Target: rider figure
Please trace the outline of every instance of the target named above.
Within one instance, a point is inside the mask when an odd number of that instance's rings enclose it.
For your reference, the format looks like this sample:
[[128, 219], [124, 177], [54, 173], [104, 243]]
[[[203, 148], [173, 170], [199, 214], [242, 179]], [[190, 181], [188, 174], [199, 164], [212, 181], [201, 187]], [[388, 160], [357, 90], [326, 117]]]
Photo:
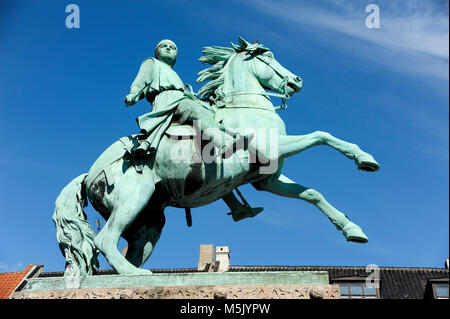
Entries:
[[[137, 121], [141, 131], [138, 137], [141, 146], [131, 151], [137, 155], [151, 155], [155, 152], [164, 133], [169, 126], [173, 119], [174, 115], [179, 117], [178, 122], [182, 123], [188, 120], [192, 121], [197, 120], [202, 133], [209, 128], [217, 128], [206, 132], [219, 151], [219, 155], [225, 158], [232, 155], [235, 147], [239, 148], [247, 144], [252, 137], [238, 134], [234, 137], [227, 133], [224, 126], [215, 122], [213, 109], [207, 104], [188, 91], [180, 78], [172, 68], [176, 61], [178, 50], [176, 45], [173, 41], [166, 39], [159, 42], [155, 49], [155, 58], [147, 58], [142, 64], [137, 75], [130, 88], [130, 92], [124, 99], [127, 106], [131, 106], [145, 97], [151, 103], [153, 108], [152, 112], [140, 116]], [[243, 218], [252, 217], [261, 212], [263, 208], [251, 208], [240, 193], [240, 197], [244, 200], [245, 206], [231, 192], [222, 198], [232, 211], [233, 218], [237, 221]]]
[[192, 92], [188, 91], [180, 78], [172, 68], [176, 61], [178, 51], [177, 47], [173, 41], [165, 39], [159, 42], [155, 49], [155, 58], [147, 58], [142, 64], [136, 78], [132, 84], [129, 93], [124, 100], [127, 106], [131, 106], [144, 97], [151, 103], [153, 108], [152, 112], [140, 116], [137, 121], [141, 131], [138, 137], [141, 146], [131, 151], [138, 155], [152, 155], [156, 150], [163, 135], [175, 116], [179, 117], [178, 122], [182, 123], [187, 120], [199, 122], [199, 128], [202, 133], [209, 128], [217, 128], [205, 132], [219, 150], [219, 155], [225, 158], [231, 156], [236, 148], [242, 148], [248, 141], [249, 137], [238, 134], [232, 136], [226, 132], [223, 126], [214, 121], [214, 111], [205, 103], [199, 100]]

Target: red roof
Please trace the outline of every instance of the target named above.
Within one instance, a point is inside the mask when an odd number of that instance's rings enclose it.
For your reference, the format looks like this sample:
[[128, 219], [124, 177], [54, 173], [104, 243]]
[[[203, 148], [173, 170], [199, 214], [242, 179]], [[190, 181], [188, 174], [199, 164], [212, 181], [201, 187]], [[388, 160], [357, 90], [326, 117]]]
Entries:
[[21, 272], [1, 273], [0, 274], [0, 299], [7, 299], [11, 293], [15, 290], [25, 276], [29, 271], [33, 265], [28, 265], [28, 266], [25, 270]]

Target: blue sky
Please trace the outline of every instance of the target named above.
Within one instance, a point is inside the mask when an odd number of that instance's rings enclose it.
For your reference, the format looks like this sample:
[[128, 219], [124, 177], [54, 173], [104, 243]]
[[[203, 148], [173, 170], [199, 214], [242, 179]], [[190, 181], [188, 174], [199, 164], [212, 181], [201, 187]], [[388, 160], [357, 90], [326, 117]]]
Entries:
[[[255, 218], [235, 223], [227, 214], [228, 210], [222, 200], [193, 211], [193, 228], [187, 228], [183, 209], [166, 208], [166, 226], [153, 254], [144, 267], [151, 268], [197, 267], [199, 244], [229, 245], [232, 265], [364, 265], [442, 267], [449, 251], [449, 100], [448, 1], [265, 1], [171, 1], [7, 1], [0, 3], [0, 133], [2, 137], [0, 164], [0, 272], [23, 270], [27, 264], [44, 264], [44, 271], [63, 271], [65, 262], [57, 246], [52, 216], [55, 200], [62, 188], [75, 177], [87, 171], [99, 155], [118, 138], [139, 132], [134, 118], [150, 110], [150, 104], [142, 101], [132, 108], [125, 108], [123, 101], [142, 61], [153, 54], [156, 43], [163, 38], [173, 39], [180, 49], [175, 69], [184, 81], [198, 90], [196, 75], [203, 67], [198, 60], [202, 47], [210, 45], [227, 46], [241, 36], [250, 41], [258, 40], [272, 51], [280, 63], [304, 80], [303, 90], [288, 101], [289, 109], [280, 112], [290, 134], [304, 134], [320, 130], [359, 145], [373, 155], [381, 165], [380, 171], [373, 173], [358, 171], [353, 163], [334, 150], [324, 146], [313, 148], [287, 160], [283, 172], [301, 184], [317, 189], [336, 207], [361, 226], [370, 239], [368, 245], [349, 243], [317, 208], [305, 202], [256, 191], [249, 185], [240, 188], [252, 205], [265, 207], [265, 211]], [[365, 27], [366, 7], [371, 2], [380, 6], [380, 29], [369, 29]], [[65, 6], [75, 2], [80, 8], [80, 29], [67, 29]], [[86, 211], [94, 228], [99, 215], [90, 206]], [[105, 260], [100, 258], [101, 268], [110, 268]]]

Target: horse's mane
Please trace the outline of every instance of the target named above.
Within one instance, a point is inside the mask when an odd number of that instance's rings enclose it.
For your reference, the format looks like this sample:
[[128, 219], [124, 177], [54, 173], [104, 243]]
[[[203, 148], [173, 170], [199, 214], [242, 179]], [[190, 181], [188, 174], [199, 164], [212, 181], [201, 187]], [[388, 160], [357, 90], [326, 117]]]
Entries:
[[216, 46], [210, 46], [204, 47], [202, 52], [203, 56], [198, 59], [204, 64], [214, 65], [203, 70], [198, 73], [198, 78], [196, 82], [199, 83], [209, 80], [199, 91], [198, 94], [201, 99], [205, 100], [215, 95], [215, 91], [224, 83], [224, 68], [231, 56], [241, 52], [246, 51], [250, 54], [261, 53], [261, 52], [270, 51], [262, 45], [257, 43], [250, 43], [246, 41], [241, 37], [239, 37], [239, 45], [232, 44], [232, 48]]

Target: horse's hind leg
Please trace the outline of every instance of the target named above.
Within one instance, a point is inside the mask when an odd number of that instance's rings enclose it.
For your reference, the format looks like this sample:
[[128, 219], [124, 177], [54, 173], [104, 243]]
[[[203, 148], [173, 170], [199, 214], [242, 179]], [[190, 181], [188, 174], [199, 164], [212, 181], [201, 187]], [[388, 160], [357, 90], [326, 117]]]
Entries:
[[252, 184], [259, 190], [264, 190], [279, 195], [292, 198], [296, 198], [304, 200], [318, 207], [330, 220], [339, 230], [342, 230], [345, 237], [349, 241], [364, 243], [368, 241], [367, 236], [362, 232], [361, 228], [349, 220], [346, 215], [339, 211], [326, 201], [322, 194], [313, 189], [302, 186], [298, 184], [281, 174], [277, 179], [276, 175], [272, 178], [263, 182]]
[[151, 200], [147, 206], [129, 228], [124, 232], [123, 237], [128, 241], [128, 249], [125, 258], [136, 267], [141, 268], [151, 255], [157, 242], [159, 239], [165, 223], [165, 219], [163, 205], [155, 203]]
[[107, 196], [107, 200], [112, 208], [111, 214], [103, 228], [95, 238], [94, 242], [96, 246], [102, 253], [113, 268], [120, 274], [148, 274], [152, 272], [138, 268], [123, 257], [119, 251], [117, 246], [121, 235], [127, 228], [133, 222], [146, 206], [155, 189], [148, 168], [144, 167], [142, 174], [138, 174], [133, 168], [129, 168], [121, 177], [116, 179], [113, 191]]

